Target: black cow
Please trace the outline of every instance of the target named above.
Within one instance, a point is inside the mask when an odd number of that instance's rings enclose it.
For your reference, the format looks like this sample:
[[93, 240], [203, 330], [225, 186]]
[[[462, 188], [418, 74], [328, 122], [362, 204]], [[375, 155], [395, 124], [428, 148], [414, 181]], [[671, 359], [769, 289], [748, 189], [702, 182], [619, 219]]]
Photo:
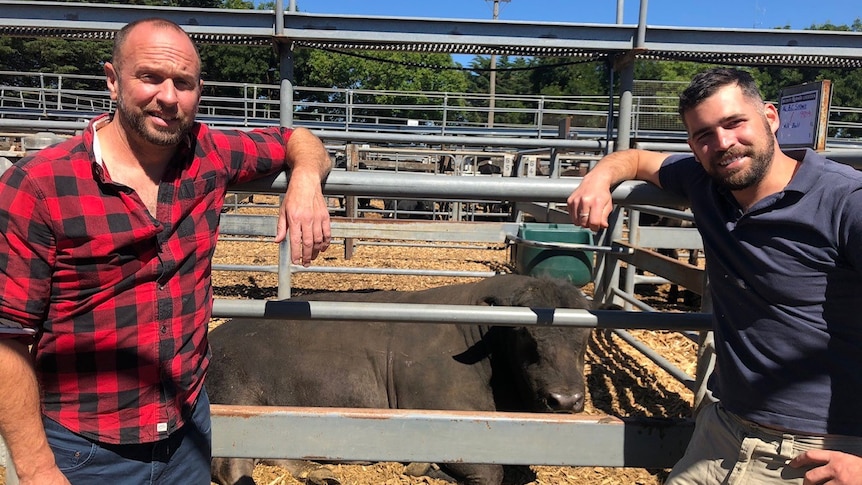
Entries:
[[485, 175], [502, 175], [502, 169], [496, 165], [490, 162], [486, 162], [479, 165], [477, 169], [478, 173]]
[[[400, 323], [359, 323], [320, 321], [287, 321], [234, 319], [212, 330], [210, 338], [214, 356], [206, 385], [213, 403], [244, 405], [301, 406], [540, 412], [582, 412], [585, 397], [584, 360], [590, 329], [553, 326], [528, 326], [522, 327]], [[330, 293], [309, 295], [301, 300], [516, 306], [536, 308], [592, 308], [578, 288], [565, 282], [519, 275], [498, 275], [478, 282], [416, 291], [383, 291], [367, 293]], [[503, 474], [502, 466], [457, 463], [439, 465], [449, 475], [472, 485], [500, 484]], [[213, 469], [213, 479], [220, 484], [251, 483], [253, 460], [215, 459]], [[297, 462], [282, 462], [290, 469]]]
[[418, 219], [433, 220], [434, 216], [434, 202], [426, 200], [402, 199], [387, 199], [384, 203], [384, 207], [385, 211], [384, 218]]

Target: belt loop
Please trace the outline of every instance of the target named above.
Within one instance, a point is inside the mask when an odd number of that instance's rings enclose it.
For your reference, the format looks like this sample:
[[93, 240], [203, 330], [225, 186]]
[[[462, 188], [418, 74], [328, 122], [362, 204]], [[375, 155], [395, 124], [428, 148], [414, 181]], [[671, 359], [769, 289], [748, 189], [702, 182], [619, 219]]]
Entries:
[[782, 434], [780, 443], [779, 448], [779, 455], [783, 457], [792, 458], [795, 456], [794, 448], [795, 440], [794, 435], [790, 434]]

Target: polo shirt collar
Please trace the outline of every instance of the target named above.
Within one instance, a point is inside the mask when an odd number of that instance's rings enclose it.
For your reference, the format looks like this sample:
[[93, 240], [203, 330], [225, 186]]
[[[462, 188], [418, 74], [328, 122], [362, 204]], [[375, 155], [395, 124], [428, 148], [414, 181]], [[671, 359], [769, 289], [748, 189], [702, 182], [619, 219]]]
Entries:
[[805, 148], [784, 151], [786, 155], [796, 160], [801, 162], [798, 169], [789, 183], [784, 190], [786, 192], [792, 191], [794, 192], [807, 193], [811, 191], [819, 178], [825, 167], [825, 158], [819, 155], [811, 149]]

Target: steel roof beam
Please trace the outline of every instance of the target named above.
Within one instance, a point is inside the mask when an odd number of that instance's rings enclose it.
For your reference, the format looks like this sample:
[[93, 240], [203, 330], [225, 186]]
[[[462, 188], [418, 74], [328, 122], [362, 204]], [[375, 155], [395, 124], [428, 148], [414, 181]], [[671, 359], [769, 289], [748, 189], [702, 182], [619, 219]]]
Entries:
[[[369, 48], [464, 53], [520, 53], [539, 56], [570, 55], [580, 52], [610, 54], [632, 50], [637, 30], [636, 25], [505, 21], [341, 15], [330, 15], [296, 12], [284, 12], [284, 36], [275, 35], [275, 15], [273, 11], [216, 9], [51, 2], [23, 2], [12, 0], [0, 0], [0, 35], [108, 38], [126, 22], [139, 18], [157, 16], [167, 18], [181, 25], [199, 42], [243, 44], [298, 41], [311, 46], [338, 48]], [[646, 26], [644, 50], [638, 50], [637, 55], [688, 56], [702, 54], [706, 56], [731, 55], [755, 64], [791, 64], [801, 59], [812, 65], [834, 64], [834, 59], [862, 59], [862, 33], [838, 31], [812, 31], [773, 29], [714, 29], [687, 27]]]
[[134, 5], [51, 2], [23, 2], [16, 0], [0, 0], [0, 26], [4, 30], [18, 28], [23, 29], [57, 29], [99, 33], [112, 35], [128, 22], [138, 19], [153, 17], [165, 18], [179, 24], [191, 34], [222, 35], [253, 38], [268, 39], [274, 35], [274, 17], [272, 11], [217, 9], [178, 7], [158, 7]]

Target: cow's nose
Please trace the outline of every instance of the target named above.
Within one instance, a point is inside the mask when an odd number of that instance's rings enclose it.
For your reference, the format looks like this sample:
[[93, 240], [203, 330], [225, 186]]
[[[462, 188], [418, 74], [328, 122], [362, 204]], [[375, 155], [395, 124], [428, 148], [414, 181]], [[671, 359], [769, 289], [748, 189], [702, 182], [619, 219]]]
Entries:
[[554, 411], [571, 412], [578, 413], [583, 411], [585, 403], [584, 394], [580, 392], [572, 393], [568, 393], [550, 392], [547, 401], [548, 407]]

